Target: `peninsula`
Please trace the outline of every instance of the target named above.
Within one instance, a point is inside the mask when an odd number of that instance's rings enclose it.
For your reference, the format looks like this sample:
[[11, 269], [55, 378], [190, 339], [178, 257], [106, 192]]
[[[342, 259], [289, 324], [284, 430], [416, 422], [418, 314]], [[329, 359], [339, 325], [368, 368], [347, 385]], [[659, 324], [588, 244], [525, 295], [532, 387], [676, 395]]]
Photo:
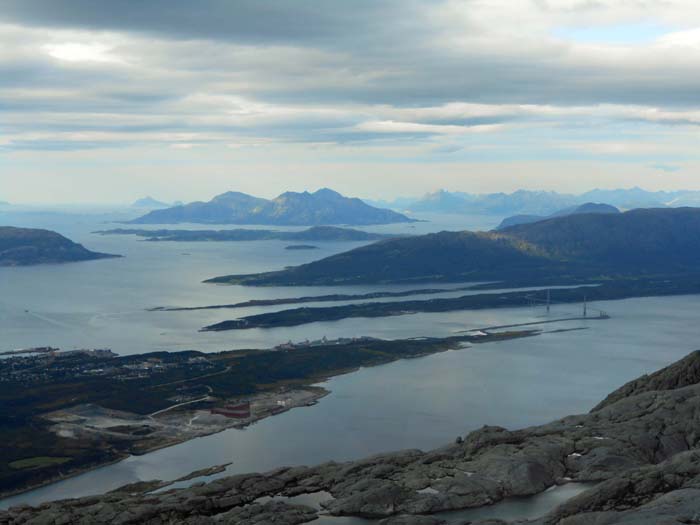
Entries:
[[[586, 286], [577, 286], [554, 288], [537, 292], [530, 289], [521, 291], [487, 293], [451, 298], [438, 298], [422, 300], [381, 302], [371, 302], [325, 307], [302, 307], [252, 315], [232, 320], [227, 320], [204, 327], [201, 331], [216, 331], [297, 326], [319, 321], [336, 321], [348, 318], [372, 318], [414, 314], [529, 306], [533, 304], [544, 305], [549, 301], [553, 304], [568, 304], [621, 299], [637, 297], [679, 295], [700, 293], [700, 274], [685, 275], [660, 275], [650, 278], [623, 278], [587, 282]], [[599, 312], [595, 313], [591, 310], [591, 317], [595, 317]]]
[[[8, 495], [121, 459], [131, 454], [139, 454], [233, 427], [240, 427], [286, 410], [316, 402], [327, 392], [312, 385], [326, 378], [357, 369], [464, 347], [471, 344], [538, 335], [536, 330], [513, 330], [435, 338], [392, 340], [358, 338], [298, 345], [283, 345], [273, 350], [245, 350], [206, 354], [194, 351], [164, 352], [119, 357], [107, 350], [49, 351], [0, 359], [0, 439], [4, 444], [5, 455], [0, 461], [0, 495]], [[105, 426], [105, 419], [113, 422]]]
[[149, 311], [186, 311], [201, 310], [230, 309], [252, 307], [310, 303], [365, 300], [384, 298], [405, 297], [415, 295], [431, 295], [477, 289], [482, 289], [495, 286], [495, 282], [450, 288], [434, 288], [407, 290], [399, 292], [372, 292], [364, 294], [333, 294], [317, 296], [309, 296], [268, 299], [255, 299], [236, 303], [201, 306], [176, 306], [168, 307], [162, 306], [149, 309]]
[[[700, 411], [700, 352], [695, 352], [671, 366], [623, 386], [587, 414], [573, 415], [544, 425], [513, 431], [500, 427], [485, 427], [433, 451], [409, 450], [384, 454], [352, 462], [279, 469], [267, 473], [243, 474], [157, 493], [149, 492], [168, 483], [155, 482], [130, 485], [104, 495], [48, 503], [38, 507], [19, 507], [0, 513], [0, 522], [17, 523], [80, 523], [114, 521], [118, 516], [121, 523], [275, 523], [290, 525], [311, 522], [322, 514], [381, 520], [381, 525], [440, 525], [453, 511], [484, 506], [509, 498], [533, 496], [555, 486], [573, 482], [591, 483], [588, 489], [536, 519], [517, 523], [535, 525], [653, 525], [697, 522], [697, 499], [700, 495], [700, 456], [696, 414]], [[308, 494], [321, 496], [320, 507], [298, 502], [295, 497]], [[478, 525], [507, 525], [514, 522], [487, 520], [467, 523]]]

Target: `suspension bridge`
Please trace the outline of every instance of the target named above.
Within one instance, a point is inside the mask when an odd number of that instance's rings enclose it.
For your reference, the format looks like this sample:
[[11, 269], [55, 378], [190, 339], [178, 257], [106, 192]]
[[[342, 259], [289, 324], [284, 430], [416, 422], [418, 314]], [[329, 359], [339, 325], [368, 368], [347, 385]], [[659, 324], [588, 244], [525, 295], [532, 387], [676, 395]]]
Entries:
[[[557, 306], [557, 313], [565, 316], [554, 318], [544, 318], [540, 320], [527, 322], [499, 325], [473, 329], [456, 331], [456, 333], [484, 332], [490, 330], [513, 328], [571, 321], [592, 320], [601, 320], [610, 319], [610, 315], [606, 312], [600, 309], [591, 306], [588, 302], [586, 295], [582, 295], [582, 299], [580, 303], [557, 301], [552, 301], [550, 290], [546, 290], [544, 297], [538, 296], [536, 292], [525, 297], [528, 306], [540, 308], [544, 308], [548, 317], [554, 306]], [[574, 307], [578, 305], [579, 310], [574, 312], [561, 312], [561, 306]]]
[[[578, 303], [555, 301], [551, 299], [551, 290], [546, 290], [545, 297], [538, 297], [537, 292], [524, 296], [529, 306], [536, 307], [540, 306], [544, 308], [549, 315], [553, 306], [560, 306], [564, 305], [570, 307], [575, 305]], [[585, 292], [582, 296], [582, 300], [579, 304], [581, 314], [580, 319], [586, 319], [590, 318], [597, 319], [609, 319], [610, 317], [607, 312], [597, 308], [591, 307], [588, 301]]]

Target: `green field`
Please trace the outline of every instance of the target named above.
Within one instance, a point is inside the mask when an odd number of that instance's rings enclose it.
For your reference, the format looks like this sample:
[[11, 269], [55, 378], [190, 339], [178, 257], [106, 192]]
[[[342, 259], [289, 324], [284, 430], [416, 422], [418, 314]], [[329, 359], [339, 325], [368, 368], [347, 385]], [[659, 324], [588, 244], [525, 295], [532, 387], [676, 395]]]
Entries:
[[16, 470], [20, 470], [40, 468], [48, 466], [54, 466], [66, 463], [71, 460], [71, 458], [65, 457], [58, 457], [39, 456], [35, 457], [18, 460], [9, 463], [9, 467]]

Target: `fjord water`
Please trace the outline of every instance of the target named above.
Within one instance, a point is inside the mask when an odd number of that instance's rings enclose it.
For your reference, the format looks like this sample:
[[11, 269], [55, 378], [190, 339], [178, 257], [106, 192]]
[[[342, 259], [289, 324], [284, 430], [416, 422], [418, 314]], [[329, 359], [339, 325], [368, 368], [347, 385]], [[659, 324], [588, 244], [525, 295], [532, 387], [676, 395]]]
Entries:
[[[197, 349], [203, 351], [215, 351], [238, 348], [268, 348], [285, 341], [320, 338], [324, 335], [358, 335], [356, 325], [334, 334], [318, 326], [270, 331], [221, 332], [197, 333], [201, 327], [227, 319], [269, 310], [258, 308], [179, 312], [146, 312], [148, 308], [158, 306], [196, 306], [238, 302], [251, 299], [342, 293], [360, 294], [378, 290], [402, 290], [416, 286], [377, 286], [276, 288], [250, 288], [204, 284], [202, 280], [219, 275], [273, 270], [310, 261], [359, 246], [364, 243], [332, 242], [315, 243], [320, 249], [307, 251], [284, 250], [287, 243], [280, 241], [225, 242], [149, 242], [134, 236], [100, 236], [90, 232], [124, 226], [104, 221], [115, 220], [114, 215], [78, 215], [34, 213], [0, 213], [0, 224], [54, 229], [94, 251], [125, 255], [121, 258], [60, 265], [46, 265], [16, 268], [0, 268], [0, 350], [49, 345], [63, 348], [108, 347], [123, 355], [153, 351]], [[411, 233], [435, 229], [465, 229], [472, 224], [447, 221], [446, 225], [434, 222], [411, 225], [390, 225], [375, 228], [386, 232]], [[221, 226], [184, 225], [179, 228], [217, 228]]]
[[[328, 460], [347, 460], [404, 448], [431, 448], [453, 441], [455, 437], [486, 424], [514, 428], [542, 423], [569, 414], [587, 411], [613, 389], [632, 378], [657, 369], [691, 352], [700, 338], [699, 295], [614, 301], [598, 305], [612, 315], [610, 320], [572, 321], [541, 326], [547, 332], [535, 337], [477, 345], [465, 349], [364, 369], [323, 383], [332, 393], [315, 406], [296, 409], [260, 422], [244, 430], [229, 430], [127, 460], [0, 502], [1, 506], [99, 493], [136, 480], [175, 478], [210, 465], [233, 462], [226, 473], [268, 470], [283, 465], [313, 464]], [[396, 338], [417, 335], [447, 335], [456, 330], [564, 317], [576, 312], [577, 306], [555, 307], [548, 317], [542, 309], [523, 308], [412, 315], [380, 319], [354, 319], [275, 331], [251, 331], [204, 334], [196, 332], [208, 315], [219, 320], [243, 313], [229, 311], [164, 313], [143, 311], [145, 307], [166, 304], [212, 304], [258, 297], [292, 296], [338, 291], [334, 289], [250, 289], [199, 284], [204, 278], [223, 273], [257, 271], [293, 264], [348, 247], [334, 243], [312, 253], [286, 253], [281, 243], [150, 243], [127, 237], [100, 237], [88, 234], [96, 224], [74, 225], [73, 237], [93, 249], [126, 254], [127, 258], [61, 266], [0, 269], [2, 348], [42, 344], [107, 346], [123, 353], [188, 348], [215, 350], [294, 339], [327, 335], [379, 335]], [[378, 289], [374, 287], [352, 287], [355, 294]]]

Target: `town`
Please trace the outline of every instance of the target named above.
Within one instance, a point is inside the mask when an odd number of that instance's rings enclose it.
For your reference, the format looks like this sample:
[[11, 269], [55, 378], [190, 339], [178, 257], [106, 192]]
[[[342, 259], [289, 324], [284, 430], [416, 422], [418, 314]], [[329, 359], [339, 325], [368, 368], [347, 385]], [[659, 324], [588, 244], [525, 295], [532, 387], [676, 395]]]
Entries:
[[47, 347], [5, 352], [0, 359], [0, 382], [17, 382], [25, 384], [91, 377], [106, 377], [119, 381], [128, 381], [149, 379], [155, 375], [179, 369], [186, 369], [190, 371], [209, 371], [218, 367], [203, 356], [190, 353], [183, 355], [162, 353], [157, 355], [133, 356], [120, 357], [109, 349], [79, 349], [62, 351], [58, 348]]
[[340, 345], [345, 345], [365, 342], [378, 341], [379, 339], [367, 336], [365, 336], [346, 338], [342, 337], [337, 339], [330, 340], [325, 336], [321, 339], [311, 341], [307, 339], [301, 342], [295, 343], [290, 340], [286, 343], [281, 344], [274, 347], [274, 350], [290, 350], [304, 348]]

